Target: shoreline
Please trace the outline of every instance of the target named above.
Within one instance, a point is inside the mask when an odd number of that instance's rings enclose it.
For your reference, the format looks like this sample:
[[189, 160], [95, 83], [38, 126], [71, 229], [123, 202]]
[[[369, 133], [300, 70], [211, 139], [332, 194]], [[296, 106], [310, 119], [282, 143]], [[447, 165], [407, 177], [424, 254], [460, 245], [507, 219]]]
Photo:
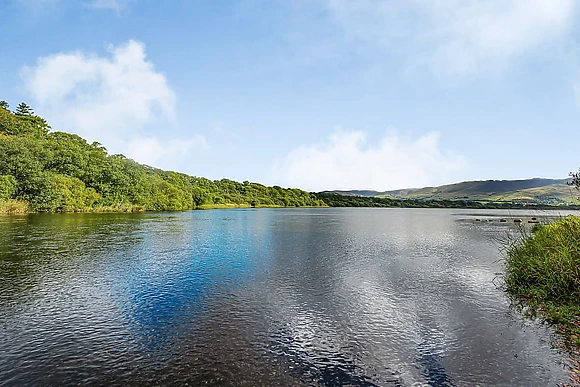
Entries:
[[580, 217], [570, 215], [550, 223], [535, 225], [530, 234], [521, 228], [521, 238], [508, 238], [504, 243], [505, 266], [504, 289], [514, 305], [524, 316], [532, 319], [537, 318], [554, 329], [556, 340], [552, 344], [556, 349], [564, 351], [569, 357], [568, 364], [571, 386], [580, 386]]
[[28, 202], [15, 199], [4, 199], [0, 201], [0, 215], [17, 215], [40, 214], [61, 214], [84, 213], [134, 213], [157, 212], [175, 212], [201, 210], [223, 209], [260, 208], [330, 208], [327, 206], [291, 206], [269, 205], [252, 205], [247, 203], [239, 204], [232, 203], [218, 204], [204, 204], [191, 209], [171, 210], [146, 210], [139, 206], [132, 205], [120, 206], [116, 207], [112, 206], [106, 206], [94, 208], [89, 208], [81, 210], [77, 209], [70, 211], [64, 211], [44, 212], [32, 210]]
[[451, 206], [449, 202], [436, 202], [437, 206], [430, 202], [426, 202], [416, 201], [406, 205], [356, 206], [332, 205], [327, 203], [323, 206], [293, 206], [271, 205], [252, 205], [248, 203], [236, 204], [237, 203], [207, 204], [200, 205], [194, 208], [175, 210], [146, 210], [141, 206], [135, 205], [107, 206], [83, 209], [76, 209], [68, 211], [35, 211], [31, 209], [31, 205], [26, 201], [15, 199], [0, 199], [0, 215], [18, 215], [51, 213], [55, 214], [66, 213], [133, 213], [156, 212], [174, 212], [198, 210], [227, 209], [260, 208], [367, 208], [420, 209], [455, 209], [478, 210], [501, 210], [524, 211], [556, 211], [560, 210], [575, 211], [580, 211], [580, 206], [558, 205], [560, 206], [537, 205], [506, 207], [492, 204], [483, 206], [477, 202], [452, 202]]

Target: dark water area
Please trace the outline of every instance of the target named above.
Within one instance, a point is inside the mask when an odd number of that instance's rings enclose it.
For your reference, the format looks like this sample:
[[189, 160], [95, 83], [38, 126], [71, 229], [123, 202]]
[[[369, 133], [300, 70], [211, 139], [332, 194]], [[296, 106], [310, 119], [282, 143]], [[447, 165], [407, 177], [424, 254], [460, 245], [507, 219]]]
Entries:
[[[522, 216], [521, 212], [418, 209], [249, 209], [142, 214], [67, 214], [0, 217], [0, 385], [98, 385], [343, 386], [553, 386], [566, 379], [558, 355], [549, 345], [549, 332], [537, 324], [520, 318], [498, 286], [502, 266], [497, 239], [515, 230], [512, 222], [498, 223], [499, 217]], [[496, 222], [476, 222], [475, 217], [486, 217]]]

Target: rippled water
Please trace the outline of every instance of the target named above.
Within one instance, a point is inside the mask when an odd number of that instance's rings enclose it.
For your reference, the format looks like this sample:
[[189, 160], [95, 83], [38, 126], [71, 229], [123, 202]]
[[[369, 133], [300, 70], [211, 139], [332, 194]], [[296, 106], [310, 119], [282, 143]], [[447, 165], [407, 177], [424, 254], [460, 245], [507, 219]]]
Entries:
[[[510, 312], [509, 303], [493, 281], [502, 269], [496, 239], [505, 235], [512, 223], [499, 223], [497, 216], [522, 216], [518, 212], [417, 209], [261, 209], [257, 210], [220, 210], [154, 214], [90, 214], [40, 215], [0, 217], [0, 385], [144, 385], [243, 385], [470, 386], [549, 386], [566, 379], [556, 353], [550, 349], [548, 332]], [[496, 220], [492, 222], [475, 222], [475, 216]]]

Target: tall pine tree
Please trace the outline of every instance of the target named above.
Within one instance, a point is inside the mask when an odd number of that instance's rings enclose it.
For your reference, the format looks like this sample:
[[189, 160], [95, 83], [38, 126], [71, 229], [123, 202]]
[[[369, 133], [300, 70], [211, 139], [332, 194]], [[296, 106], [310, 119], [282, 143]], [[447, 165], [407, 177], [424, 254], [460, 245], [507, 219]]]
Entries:
[[17, 107], [15, 111], [14, 110], [14, 114], [21, 116], [29, 116], [34, 115], [34, 112], [30, 106], [23, 102], [21, 102]]

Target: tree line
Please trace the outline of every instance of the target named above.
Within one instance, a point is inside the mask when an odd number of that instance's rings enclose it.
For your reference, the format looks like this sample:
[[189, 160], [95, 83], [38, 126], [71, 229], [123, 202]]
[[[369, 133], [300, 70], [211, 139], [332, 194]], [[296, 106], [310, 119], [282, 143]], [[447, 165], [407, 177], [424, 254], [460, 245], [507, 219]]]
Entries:
[[[383, 197], [372, 197], [348, 195], [343, 195], [335, 193], [317, 193], [316, 197], [324, 201], [329, 207], [357, 207], [412, 208], [457, 208], [480, 209], [553, 209], [553, 206], [541, 204], [530, 204], [522, 202], [503, 202], [481, 201], [466, 200], [432, 199], [427, 200], [421, 199], [403, 199]], [[577, 206], [567, 205], [559, 205], [557, 209], [577, 209]]]
[[[32, 108], [22, 101], [13, 112], [6, 101], [0, 101], [0, 212], [153, 211], [184, 210], [225, 206], [256, 207], [303, 207], [307, 206], [356, 207], [513, 208], [527, 208], [523, 203], [494, 203], [459, 200], [416, 200], [342, 195], [331, 193], [312, 193], [293, 188], [270, 187], [246, 181], [241, 183], [227, 179], [213, 180], [160, 169], [140, 164], [120, 154], [111, 155], [103, 145], [97, 142], [89, 143], [78, 135], [53, 130], [46, 120], [35, 114]], [[572, 174], [574, 185], [580, 186], [580, 173]], [[547, 206], [534, 206], [534, 208], [550, 208]]]
[[110, 155], [104, 146], [97, 142], [89, 143], [78, 135], [53, 130], [43, 118], [35, 115], [31, 107], [22, 102], [13, 112], [6, 101], [0, 101], [0, 202], [16, 201], [27, 204], [29, 211], [43, 212], [110, 211], [149, 211], [182, 210], [220, 206], [282, 206], [286, 207], [321, 206], [327, 205], [315, 195], [298, 189], [290, 189], [277, 186], [270, 187], [246, 181], [242, 183], [227, 179], [213, 180], [155, 168], [140, 164], [120, 154]]

